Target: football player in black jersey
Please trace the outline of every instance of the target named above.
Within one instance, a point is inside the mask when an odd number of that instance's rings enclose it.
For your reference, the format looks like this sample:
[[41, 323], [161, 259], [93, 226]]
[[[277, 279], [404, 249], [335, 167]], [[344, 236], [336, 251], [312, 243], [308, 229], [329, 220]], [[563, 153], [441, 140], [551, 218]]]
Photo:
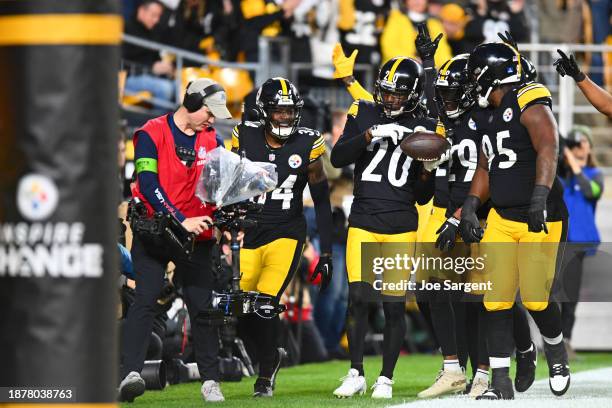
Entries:
[[[557, 304], [549, 301], [550, 284], [555, 274], [557, 251], [566, 234], [567, 210], [563, 201], [563, 190], [555, 175], [558, 155], [557, 125], [552, 114], [550, 92], [541, 84], [534, 82], [523, 84], [520, 56], [516, 49], [504, 43], [490, 43], [477, 46], [470, 55], [468, 63], [468, 75], [474, 86], [473, 91], [481, 108], [489, 107], [476, 125], [482, 137], [479, 161], [466, 199], [462, 207], [459, 230], [465, 242], [479, 242], [482, 238], [481, 249], [487, 256], [485, 264], [493, 289], [484, 294], [484, 304], [487, 311], [487, 339], [491, 366], [493, 370], [491, 387], [478, 399], [512, 399], [514, 395], [512, 384], [508, 374], [512, 349], [512, 309], [516, 292], [520, 288], [522, 302], [533, 317], [543, 337], [549, 370], [549, 385], [554, 395], [562, 395], [568, 390], [570, 377], [567, 355], [562, 341], [560, 312]], [[483, 235], [476, 213], [481, 204], [490, 198], [492, 207], [487, 218], [487, 228]]]
[[[243, 247], [240, 252], [241, 286], [242, 291], [255, 291], [275, 297], [278, 301], [299, 265], [306, 235], [306, 224], [303, 215], [303, 191], [307, 183], [314, 202], [320, 239], [321, 254], [313, 278], [321, 274], [321, 290], [325, 289], [332, 277], [331, 246], [332, 218], [327, 179], [319, 157], [325, 152], [324, 139], [318, 131], [299, 126], [303, 102], [295, 86], [285, 78], [271, 78], [263, 84], [257, 94], [256, 102], [261, 120], [257, 122], [245, 121], [235, 127], [232, 134], [232, 150], [245, 155], [249, 160], [274, 163], [278, 174], [278, 185], [275, 190], [259, 197], [256, 201], [263, 204], [263, 210], [249, 217], [257, 221], [257, 226], [245, 232]], [[256, 343], [260, 365], [258, 378], [254, 385], [256, 397], [272, 396], [275, 377], [281, 362], [281, 351], [276, 348], [278, 329], [278, 316], [269, 319], [250, 314], [245, 317], [247, 326]]]
[[[465, 71], [469, 54], [461, 54], [446, 62], [441, 68], [435, 83], [435, 92], [441, 118], [446, 125], [447, 138], [452, 139], [453, 144], [448, 165], [449, 169], [448, 180], [449, 200], [445, 215], [446, 219], [436, 226], [436, 245], [441, 251], [451, 250], [451, 255], [464, 256], [468, 248], [462, 247], [453, 250], [456, 242], [462, 242], [457, 232], [461, 213], [461, 207], [468, 193], [473, 175], [477, 166], [480, 136], [475, 125], [482, 110], [474, 106], [475, 100], [470, 97], [467, 87], [468, 83]], [[448, 303], [436, 298], [432, 308], [432, 313], [445, 360], [445, 368], [456, 358], [451, 351], [458, 349], [462, 341], [467, 342], [472, 368], [473, 380], [468, 388], [469, 396], [475, 398], [484, 392], [488, 386], [488, 357], [484, 313], [482, 302], [469, 301], [462, 305], [460, 302]], [[516, 347], [517, 367], [515, 379], [516, 390], [522, 392], [528, 390], [535, 378], [535, 361], [537, 357], [536, 350], [531, 339], [529, 326], [524, 309], [518, 305], [513, 306], [514, 338]], [[422, 397], [431, 397], [453, 392], [452, 382], [442, 375], [436, 379], [436, 383], [429, 389], [418, 394]], [[526, 83], [533, 82], [538, 74], [529, 60], [521, 56], [521, 60], [524, 68], [521, 82]], [[490, 207], [488, 202], [479, 209], [477, 215], [482, 225], [485, 221]], [[482, 280], [482, 274], [467, 272], [466, 279], [474, 284]], [[471, 245], [472, 258], [478, 257], [478, 246]], [[456, 326], [456, 334], [451, 331]]]
[[[423, 90], [424, 74], [422, 67], [415, 60], [405, 57], [395, 57], [381, 67], [375, 86], [375, 102], [361, 100], [353, 103], [349, 111], [348, 119], [342, 135], [332, 150], [331, 161], [334, 166], [341, 167], [354, 163], [354, 198], [349, 219], [349, 229], [347, 243], [347, 269], [349, 280], [349, 306], [347, 327], [351, 367], [342, 384], [333, 393], [340, 398], [366, 393], [366, 384], [363, 368], [363, 352], [368, 312], [366, 295], [373, 289], [366, 281], [366, 271], [362, 271], [361, 258], [362, 243], [377, 243], [400, 242], [408, 245], [409, 254], [414, 251], [418, 219], [415, 203], [428, 201], [431, 197], [430, 181], [423, 178], [423, 164], [404, 154], [400, 146], [401, 139], [417, 130], [436, 131], [436, 121], [426, 117], [418, 107]], [[373, 398], [392, 398], [393, 371], [402, 345], [405, 329], [405, 292], [400, 292], [384, 298], [383, 305], [385, 321], [382, 370], [374, 386]]]

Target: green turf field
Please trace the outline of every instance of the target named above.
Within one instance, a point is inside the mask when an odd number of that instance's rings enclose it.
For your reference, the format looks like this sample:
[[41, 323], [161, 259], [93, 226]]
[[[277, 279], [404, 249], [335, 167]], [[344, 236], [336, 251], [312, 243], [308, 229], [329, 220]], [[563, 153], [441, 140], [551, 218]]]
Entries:
[[[416, 393], [431, 385], [441, 364], [441, 356], [413, 355], [400, 357], [395, 372], [395, 382], [392, 400], [376, 401], [367, 396], [341, 400], [334, 398], [331, 393], [339, 384], [339, 378], [346, 374], [350, 363], [343, 361], [336, 361], [324, 363], [303, 365], [295, 367], [282, 369], [279, 374], [274, 399], [256, 400], [251, 397], [254, 378], [247, 378], [237, 383], [222, 383], [222, 390], [226, 399], [222, 407], [273, 407], [300, 406], [304, 408], [331, 406], [385, 406], [415, 399]], [[192, 383], [170, 386], [163, 391], [148, 391], [131, 404], [125, 403], [121, 407], [203, 407], [203, 402], [200, 395], [200, 383]], [[612, 353], [579, 353], [580, 360], [570, 363], [572, 372], [576, 372], [596, 368], [612, 366]], [[374, 383], [381, 367], [381, 357], [368, 357], [365, 361], [365, 368], [368, 387]], [[537, 372], [538, 378], [545, 378], [547, 374], [546, 360], [540, 359]]]

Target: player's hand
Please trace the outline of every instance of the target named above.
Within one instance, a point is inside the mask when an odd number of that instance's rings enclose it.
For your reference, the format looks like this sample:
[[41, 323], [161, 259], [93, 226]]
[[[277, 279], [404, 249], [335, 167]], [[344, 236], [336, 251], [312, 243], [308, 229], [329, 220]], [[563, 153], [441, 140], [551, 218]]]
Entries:
[[480, 223], [475, 213], [469, 213], [462, 216], [459, 226], [459, 232], [462, 238], [465, 243], [477, 243], [481, 241], [484, 234], [484, 230], [480, 225]]
[[449, 251], [454, 248], [458, 229], [459, 228], [460, 220], [451, 215], [444, 223], [436, 232], [438, 235], [435, 246], [437, 248], [444, 252]]
[[464, 242], [469, 244], [472, 243], [476, 243], [480, 242], [484, 234], [484, 230], [480, 225], [480, 223], [476, 214], [477, 209], [480, 207], [481, 203], [479, 198], [473, 195], [468, 195], [461, 209], [461, 220], [459, 226], [459, 232]]
[[422, 161], [424, 169], [429, 172], [433, 172], [435, 170], [442, 164], [448, 160], [449, 156], [449, 151], [447, 150], [439, 159], [430, 161]]
[[557, 52], [558, 52], [561, 58], [556, 60], [553, 64], [561, 77], [567, 75], [573, 78], [576, 82], [580, 82], [586, 78], [585, 74], [581, 71], [575, 59], [574, 55], [570, 54], [569, 58], [564, 52], [557, 48]]
[[340, 43], [336, 43], [333, 50], [332, 57], [332, 61], [335, 68], [333, 75], [335, 79], [342, 78], [353, 76], [353, 71], [358, 51], [355, 49], [349, 57], [346, 56]]
[[328, 286], [331, 281], [333, 274], [333, 267], [332, 262], [331, 255], [321, 255], [318, 262], [314, 272], [311, 277], [310, 280], [312, 283], [320, 274], [321, 278], [320, 291], [324, 291]]
[[509, 31], [505, 31], [505, 35], [501, 33], [497, 32], [498, 37], [505, 43], [511, 46], [516, 50], [518, 51], [518, 46], [516, 42], [512, 36]]
[[394, 144], [398, 144], [399, 141], [401, 141], [405, 134], [409, 134], [414, 133], [409, 128], [399, 125], [392, 123], [390, 124], [376, 125], [370, 128], [370, 132], [373, 138], [379, 137], [380, 138], [386, 138], [390, 139]]
[[528, 213], [528, 231], [538, 233], [543, 231], [548, 235], [548, 231], [546, 223], [547, 216], [546, 205], [548, 194], [550, 190], [548, 187], [541, 185], [536, 185], [532, 194], [530, 206]]
[[416, 49], [418, 54], [422, 61], [429, 60], [433, 60], [439, 43], [444, 34], [441, 33], [432, 41], [428, 30], [425, 22], [417, 24], [418, 33], [415, 42]]
[[197, 235], [198, 235], [207, 230], [214, 224], [211, 218], [207, 216], [201, 216], [199, 217], [195, 217], [187, 218], [181, 223], [184, 228], [188, 231]]

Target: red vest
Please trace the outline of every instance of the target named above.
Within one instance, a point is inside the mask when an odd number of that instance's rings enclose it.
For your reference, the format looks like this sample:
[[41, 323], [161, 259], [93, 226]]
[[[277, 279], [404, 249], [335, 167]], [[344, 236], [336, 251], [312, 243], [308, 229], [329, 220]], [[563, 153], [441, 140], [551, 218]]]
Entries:
[[[181, 162], [176, 153], [174, 139], [168, 121], [168, 114], [148, 121], [144, 126], [136, 131], [133, 140], [135, 147], [138, 142], [138, 131], [143, 130], [150, 136], [157, 149], [158, 157], [157, 161], [159, 182], [171, 203], [187, 218], [198, 216], [212, 216], [215, 207], [200, 201], [195, 195], [196, 185], [199, 179], [204, 163], [204, 155], [217, 147], [216, 134], [214, 129], [208, 128], [195, 135], [196, 139], [194, 148], [196, 152], [196, 160], [189, 168]], [[137, 180], [132, 192], [134, 197], [140, 198], [145, 204], [150, 215], [155, 212], [140, 191]], [[198, 240], [212, 239], [212, 227], [198, 236]]]

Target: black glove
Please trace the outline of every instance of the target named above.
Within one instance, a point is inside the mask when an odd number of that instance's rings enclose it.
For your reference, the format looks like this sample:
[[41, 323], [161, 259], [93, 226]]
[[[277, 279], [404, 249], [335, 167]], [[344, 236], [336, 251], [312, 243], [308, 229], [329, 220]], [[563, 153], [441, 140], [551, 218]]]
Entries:
[[318, 262], [314, 272], [311, 277], [311, 283], [315, 280], [320, 273], [321, 276], [320, 291], [324, 291], [327, 287], [331, 281], [333, 273], [333, 267], [332, 262], [331, 255], [321, 255]]
[[547, 186], [537, 185], [534, 188], [531, 199], [530, 206], [528, 213], [528, 231], [537, 233], [543, 231], [548, 235], [548, 230], [546, 224], [547, 213], [546, 208], [546, 202], [550, 190]]
[[459, 232], [464, 242], [469, 244], [472, 243], [479, 243], [483, 236], [484, 231], [480, 225], [480, 223], [476, 214], [477, 209], [480, 207], [481, 203], [479, 198], [473, 195], [469, 195], [462, 206], [461, 219], [459, 226]]
[[449, 251], [455, 246], [455, 242], [460, 221], [452, 215], [444, 223], [436, 232], [438, 235], [435, 246], [442, 251]]
[[510, 33], [511, 32], [505, 31], [505, 37], [503, 33], [498, 33], [498, 37], [505, 43], [511, 46], [516, 50], [518, 51], [518, 46], [516, 42]]
[[562, 77], [566, 75], [570, 76], [577, 82], [583, 81], [586, 77], [584, 73], [582, 73], [575, 59], [574, 55], [570, 54], [570, 58], [562, 51], [559, 48], [557, 51], [561, 57], [553, 63], [557, 71]]
[[418, 34], [415, 41], [415, 45], [419, 56], [423, 62], [427, 60], [433, 61], [438, 45], [443, 35], [442, 32], [432, 41], [429, 33], [427, 27], [426, 23], [419, 23], [417, 26], [418, 30]]

